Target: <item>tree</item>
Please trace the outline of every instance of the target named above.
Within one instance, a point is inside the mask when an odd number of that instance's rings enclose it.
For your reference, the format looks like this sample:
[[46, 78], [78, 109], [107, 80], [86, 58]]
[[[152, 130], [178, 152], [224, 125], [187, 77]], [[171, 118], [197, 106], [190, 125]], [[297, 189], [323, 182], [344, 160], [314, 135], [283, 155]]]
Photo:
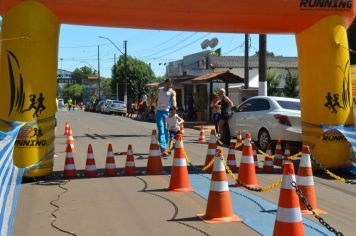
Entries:
[[273, 70], [267, 70], [267, 76], [266, 74], [267, 84], [267, 92], [268, 96], [280, 96], [281, 94], [278, 88], [279, 85], [281, 80], [281, 75], [279, 74], [277, 74], [277, 72]]
[[[147, 94], [147, 89], [144, 85], [154, 80], [155, 77], [153, 72], [147, 64], [142, 61], [132, 57], [128, 55], [127, 62], [128, 67], [127, 70], [127, 93], [128, 99], [132, 101], [142, 99], [143, 95]], [[117, 63], [113, 66], [112, 73], [112, 81], [111, 86], [112, 90], [112, 94], [116, 94], [116, 87], [118, 82], [119, 99], [122, 100], [124, 99], [124, 80], [125, 68], [124, 57], [125, 56], [121, 55]]]
[[112, 94], [113, 95], [116, 95], [116, 93], [113, 94], [112, 91], [111, 85], [112, 81], [112, 79], [110, 78], [102, 78], [101, 81], [101, 88], [103, 96], [103, 98], [110, 99], [112, 98]]
[[68, 98], [72, 98], [72, 100], [81, 101], [83, 97], [83, 85], [77, 84], [66, 84], [63, 89], [63, 97], [66, 101]]
[[298, 78], [296, 74], [292, 75], [288, 70], [288, 73], [285, 78], [284, 95], [287, 97], [295, 98], [298, 97], [299, 93], [298, 86]]
[[[275, 57], [275, 54], [273, 52], [269, 52], [267, 51], [266, 55], [267, 53], [267, 57]], [[255, 51], [255, 54], [252, 56], [259, 56], [259, 51]]]
[[355, 18], [352, 24], [348, 30], [347, 33], [348, 33], [348, 37], [349, 47], [353, 52], [350, 51], [350, 60], [352, 65], [355, 65], [356, 63], [356, 29], [356, 18]]
[[72, 76], [73, 79], [80, 79], [85, 78], [89, 76], [97, 76], [97, 75], [96, 71], [91, 68], [87, 66], [84, 66], [80, 68], [77, 68], [73, 71]]

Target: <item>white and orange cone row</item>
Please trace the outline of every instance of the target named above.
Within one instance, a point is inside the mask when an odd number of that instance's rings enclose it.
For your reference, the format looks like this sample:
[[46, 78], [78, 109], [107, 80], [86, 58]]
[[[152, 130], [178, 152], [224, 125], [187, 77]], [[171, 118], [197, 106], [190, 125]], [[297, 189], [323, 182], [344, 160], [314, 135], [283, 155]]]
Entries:
[[[274, 168], [273, 161], [272, 159], [266, 156], [264, 161], [263, 170], [265, 172], [270, 173], [274, 172]], [[269, 144], [266, 152], [268, 155], [272, 155], [272, 151], [271, 144]]]
[[[215, 134], [215, 130], [213, 129], [211, 129], [211, 132], [209, 140], [208, 149], [205, 161], [205, 165], [204, 166], [208, 165], [214, 158], [216, 154], [216, 150], [217, 146], [216, 142], [217, 142]], [[212, 166], [210, 166], [207, 170], [206, 168], [206, 172], [210, 173], [212, 170]]]
[[182, 135], [182, 137], [184, 137], [184, 133], [185, 133], [184, 129], [184, 125], [183, 122], [180, 126], [180, 132]]
[[189, 192], [193, 191], [192, 187], [190, 186], [189, 173], [188, 175], [187, 160], [186, 162], [184, 147], [181, 134], [177, 134], [174, 152], [174, 156], [173, 160], [172, 167], [170, 182], [168, 189], [168, 191], [183, 192]]
[[230, 142], [229, 147], [229, 149], [227, 159], [227, 165], [233, 173], [237, 173], [237, 167], [235, 151], [235, 144], [234, 142]]
[[109, 142], [108, 147], [106, 161], [104, 173], [105, 176], [115, 176], [117, 175], [117, 171], [115, 161], [114, 155], [111, 142], [110, 144]]
[[206, 142], [205, 133], [204, 134], [204, 129], [201, 125], [200, 130], [199, 137], [198, 141], [201, 142]]
[[282, 150], [281, 140], [277, 138], [276, 147], [274, 158], [274, 164], [280, 166], [282, 165], [282, 161], [283, 157]]
[[77, 177], [77, 172], [75, 166], [74, 158], [72, 150], [70, 145], [68, 143], [67, 145], [66, 150], [65, 167], [64, 165], [63, 177], [66, 178], [72, 178]]
[[74, 153], [76, 152], [75, 149], [74, 144], [74, 140], [72, 134], [72, 130], [70, 126], [69, 128], [69, 136], [68, 134], [66, 142], [67, 146], [69, 144], [71, 147], [72, 152]]
[[126, 162], [124, 171], [124, 175], [136, 175], [137, 173], [137, 172], [136, 168], [133, 154], [132, 145], [128, 145], [128, 148]]
[[[242, 141], [242, 133], [239, 129], [236, 133], [237, 133], [237, 137], [236, 135], [237, 139], [236, 144], [238, 145], [242, 143], [243, 139]], [[235, 150], [242, 151], [243, 147], [241, 146], [240, 146]]]
[[228, 184], [225, 167], [221, 159], [223, 155], [221, 149], [219, 149], [214, 161], [213, 168], [212, 176], [209, 193], [207, 206], [205, 214], [197, 215], [207, 223], [231, 222], [236, 221], [242, 221], [242, 219], [233, 213], [230, 194]]
[[[315, 189], [313, 175], [312, 167], [310, 158], [310, 154], [309, 147], [305, 145], [304, 144], [302, 151], [302, 155], [299, 166], [297, 180], [297, 185], [299, 189], [303, 192], [303, 194], [307, 199], [310, 204], [314, 210], [320, 214], [326, 214], [326, 212], [317, 208], [316, 192]], [[312, 214], [312, 212], [308, 210], [301, 200], [300, 199], [301, 210], [302, 214]]]
[[[255, 168], [253, 153], [251, 142], [250, 143], [251, 138], [250, 133], [246, 133], [245, 141], [244, 142], [242, 155], [240, 165], [238, 179], [241, 183], [249, 187], [251, 187], [255, 188], [260, 187], [257, 183]], [[235, 186], [239, 186], [238, 184]]]
[[291, 236], [304, 236], [304, 228], [303, 221], [300, 209], [299, 198], [296, 192], [291, 183], [296, 181], [294, 172], [294, 168], [293, 163], [285, 163], [283, 170], [283, 178], [281, 186], [280, 194], [279, 199], [277, 213], [275, 222], [273, 236], [284, 236], [286, 235]]
[[84, 174], [85, 177], [96, 177], [98, 176], [96, 167], [95, 162], [92, 146], [90, 143], [88, 146], [87, 155], [86, 166]]
[[160, 148], [157, 141], [157, 134], [156, 130], [153, 130], [152, 133], [148, 159], [146, 170], [146, 174], [149, 175], [157, 175], [164, 174], [162, 163]]

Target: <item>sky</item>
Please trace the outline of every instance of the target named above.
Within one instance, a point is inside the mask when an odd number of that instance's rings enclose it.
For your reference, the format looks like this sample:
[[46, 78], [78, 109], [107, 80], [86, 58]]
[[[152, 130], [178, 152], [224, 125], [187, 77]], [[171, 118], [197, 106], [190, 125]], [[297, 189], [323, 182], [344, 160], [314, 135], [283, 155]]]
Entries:
[[[114, 63], [114, 57], [118, 58], [122, 54], [109, 41], [98, 37], [101, 36], [111, 39], [120, 50], [124, 53], [123, 41], [127, 40], [128, 55], [141, 60], [147, 63], [151, 63], [151, 67], [156, 76], [163, 76], [165, 73], [165, 67], [164, 63], [181, 59], [186, 55], [192, 54], [202, 51], [201, 44], [205, 39], [217, 38], [219, 42], [215, 49], [221, 48], [222, 55], [231, 56], [240, 56], [244, 55], [244, 34], [229, 33], [201, 32], [168, 31], [164, 30], [151, 30], [120, 28], [100, 27], [70, 25], [62, 24], [60, 30], [59, 47], [58, 64], [58, 68], [70, 71], [83, 66], [89, 66], [96, 70], [98, 69], [98, 44], [100, 53], [100, 74], [104, 77], [111, 78], [111, 69]], [[267, 50], [277, 55], [288, 56], [297, 56], [297, 51], [295, 37], [294, 35], [267, 35]], [[251, 40], [250, 55], [253, 55], [258, 49], [259, 42], [257, 34], [251, 34]]]
[[[127, 49], [128, 55], [139, 59], [147, 63], [151, 63], [151, 67], [157, 77], [165, 75], [165, 68], [164, 63], [181, 59], [186, 55], [192, 54], [202, 51], [200, 44], [206, 39], [218, 38], [219, 42], [215, 49], [222, 48], [222, 55], [235, 56], [239, 56], [244, 55], [244, 34], [232, 34], [208, 32], [191, 32], [175, 31], [153, 30], [132, 29], [67, 25], [62, 25], [60, 32], [58, 69], [60, 68], [71, 71], [79, 67], [87, 65], [97, 70], [98, 66], [98, 44], [100, 53], [100, 70], [101, 76], [107, 77], [111, 77], [111, 71], [114, 61], [114, 57], [118, 58], [121, 54], [109, 41], [98, 37], [101, 36], [111, 39], [120, 50], [124, 53], [123, 41], [127, 40]], [[295, 37], [294, 35], [267, 35], [267, 50], [277, 55], [290, 56], [297, 56], [297, 51]], [[258, 49], [259, 42], [258, 35], [254, 34], [251, 37], [251, 42], [250, 55], [255, 53]]]

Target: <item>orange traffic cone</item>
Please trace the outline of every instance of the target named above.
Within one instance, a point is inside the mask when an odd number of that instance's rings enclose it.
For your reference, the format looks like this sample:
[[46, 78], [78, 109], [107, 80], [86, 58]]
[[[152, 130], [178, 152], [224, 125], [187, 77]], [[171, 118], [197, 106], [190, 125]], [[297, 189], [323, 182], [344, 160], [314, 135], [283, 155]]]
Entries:
[[92, 145], [90, 144], [88, 145], [87, 158], [86, 163], [86, 167], [84, 175], [86, 177], [97, 177], [97, 171], [95, 163], [94, 155], [93, 154]]
[[64, 134], [65, 136], [69, 136], [69, 131], [70, 127], [69, 129], [69, 124], [67, 121], [65, 125], [65, 130]]
[[285, 150], [282, 163], [282, 171], [283, 173], [284, 164], [286, 163], [290, 163], [291, 161], [289, 158], [291, 154], [290, 149], [289, 143], [286, 143]]
[[71, 147], [71, 145], [67, 144], [66, 153], [65, 164], [63, 173], [63, 177], [66, 178], [72, 178], [77, 177], [77, 172], [75, 166], [73, 154]]
[[[265, 172], [270, 173], [274, 172], [273, 160], [270, 158], [266, 156], [264, 161], [263, 170]], [[272, 155], [271, 144], [269, 144], [266, 152], [268, 155]]]
[[282, 236], [286, 235], [291, 236], [304, 236], [304, 230], [303, 221], [300, 209], [299, 200], [295, 190], [290, 183], [293, 181], [295, 182], [294, 168], [293, 163], [286, 163], [283, 169], [283, 177], [279, 199], [278, 208], [275, 222], [273, 236]]
[[235, 143], [231, 142], [230, 142], [228, 154], [227, 159], [227, 165], [233, 173], [237, 173], [237, 168], [235, 152]]
[[[213, 129], [211, 129], [211, 132], [209, 140], [208, 149], [206, 157], [205, 164], [204, 166], [207, 166], [214, 158], [216, 154], [216, 150], [217, 146], [216, 142], [215, 130]], [[212, 167], [212, 165], [204, 171], [211, 173], [213, 165]]]
[[124, 175], [136, 175], [138, 174], [136, 168], [133, 153], [132, 149], [132, 145], [128, 145], [128, 148], [126, 162], [124, 171]]
[[180, 126], [180, 132], [182, 135], [183, 138], [184, 136], [184, 131], [185, 133], [184, 128], [183, 122]]
[[193, 191], [193, 190], [190, 185], [186, 159], [185, 157], [185, 153], [181, 134], [178, 134], [176, 138], [172, 168], [170, 182], [169, 186], [168, 191], [185, 192], [189, 192]]
[[75, 149], [74, 144], [74, 140], [72, 134], [72, 130], [70, 126], [69, 127], [69, 136], [68, 134], [66, 142], [67, 146], [69, 144], [71, 147], [72, 152], [74, 153], [76, 152]]
[[[254, 188], [260, 187], [257, 183], [255, 168], [253, 153], [251, 142], [250, 143], [251, 138], [250, 133], [246, 133], [246, 136], [244, 142], [242, 155], [240, 165], [238, 179], [241, 183], [249, 187], [253, 187]], [[236, 184], [236, 186], [241, 186], [238, 184]]]
[[256, 172], [260, 171], [260, 169], [258, 163], [258, 159], [257, 154], [256, 147], [254, 143], [252, 143], [253, 151], [254, 162], [255, 166], [255, 170]]
[[280, 166], [281, 166], [283, 157], [282, 150], [281, 141], [282, 140], [278, 139], [277, 138], [276, 147], [274, 158], [274, 164]]
[[[238, 145], [242, 143], [243, 142], [242, 139], [242, 133], [239, 129], [237, 132], [237, 137], [236, 135], [237, 139], [236, 144]], [[242, 146], [238, 146], [240, 147], [236, 148], [236, 150], [241, 151], [243, 150], [243, 147]]]
[[157, 141], [157, 136], [156, 138], [157, 133], [156, 130], [153, 130], [152, 133], [148, 160], [146, 170], [146, 174], [149, 175], [157, 175], [164, 174], [162, 163], [160, 148]]
[[116, 166], [113, 151], [111, 142], [110, 144], [109, 142], [108, 147], [106, 161], [104, 173], [105, 176], [116, 176], [117, 174]]
[[[310, 204], [314, 210], [320, 214], [326, 214], [326, 212], [317, 208], [316, 192], [315, 189], [314, 184], [312, 167], [310, 159], [310, 151], [308, 146], [304, 145], [302, 151], [302, 155], [299, 166], [297, 180], [297, 185], [299, 189], [303, 192], [303, 194], [307, 199]], [[302, 214], [312, 214], [312, 212], [308, 210], [304, 204], [300, 201], [301, 210]]]
[[223, 158], [222, 151], [221, 149], [218, 149], [215, 159], [213, 167], [212, 180], [210, 185], [210, 189], [206, 211], [205, 215], [201, 214], [198, 215], [204, 222], [209, 223], [230, 222], [235, 221], [242, 221], [242, 219], [233, 213], [231, 201], [225, 167], [221, 159]]
[[204, 129], [201, 125], [200, 129], [199, 140], [197, 141], [204, 143], [206, 142], [206, 140], [204, 132]]

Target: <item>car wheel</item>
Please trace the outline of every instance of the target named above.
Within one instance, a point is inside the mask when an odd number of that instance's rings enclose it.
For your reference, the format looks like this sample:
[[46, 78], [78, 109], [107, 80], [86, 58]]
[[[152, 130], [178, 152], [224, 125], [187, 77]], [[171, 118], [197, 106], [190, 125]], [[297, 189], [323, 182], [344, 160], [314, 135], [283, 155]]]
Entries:
[[263, 128], [263, 129], [260, 130], [258, 136], [258, 144], [259, 148], [263, 151], [266, 151], [268, 147], [268, 146], [271, 142], [271, 139], [269, 134], [267, 130]]

